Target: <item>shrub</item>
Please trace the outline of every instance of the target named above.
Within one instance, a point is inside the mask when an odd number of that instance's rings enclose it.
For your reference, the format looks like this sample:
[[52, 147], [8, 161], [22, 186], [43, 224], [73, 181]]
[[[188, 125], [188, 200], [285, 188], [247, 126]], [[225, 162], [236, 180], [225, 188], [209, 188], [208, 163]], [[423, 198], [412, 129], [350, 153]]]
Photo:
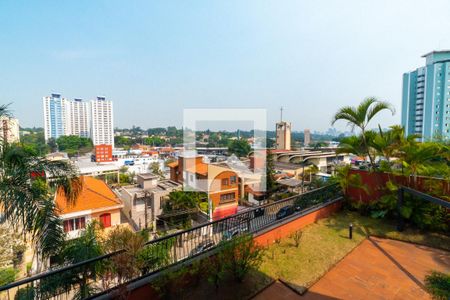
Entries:
[[292, 233], [290, 237], [293, 239], [295, 247], [299, 248], [300, 242], [302, 235], [302, 231], [299, 230]]
[[214, 257], [210, 257], [202, 260], [202, 262], [206, 270], [207, 278], [208, 282], [214, 285], [216, 291], [218, 290], [220, 281], [224, 280], [223, 279], [226, 275], [226, 260], [227, 258], [222, 251]]
[[15, 300], [22, 300], [35, 299], [35, 291], [34, 287], [29, 286], [27, 287], [21, 288], [19, 289], [14, 297]]
[[450, 274], [446, 274], [439, 272], [433, 271], [430, 275], [425, 276], [425, 285], [428, 292], [432, 295], [433, 299], [437, 299], [442, 300], [450, 299]]
[[10, 267], [11, 268], [6, 268], [0, 269], [0, 286], [8, 284], [12, 282], [14, 282], [16, 275], [16, 271], [15, 269]]
[[223, 256], [222, 260], [225, 264], [226, 270], [230, 271], [234, 278], [238, 282], [242, 282], [249, 271], [253, 268], [257, 269], [262, 262], [264, 249], [256, 244], [252, 236], [247, 234], [248, 235], [242, 235], [235, 238], [225, 244], [223, 249], [219, 255]]

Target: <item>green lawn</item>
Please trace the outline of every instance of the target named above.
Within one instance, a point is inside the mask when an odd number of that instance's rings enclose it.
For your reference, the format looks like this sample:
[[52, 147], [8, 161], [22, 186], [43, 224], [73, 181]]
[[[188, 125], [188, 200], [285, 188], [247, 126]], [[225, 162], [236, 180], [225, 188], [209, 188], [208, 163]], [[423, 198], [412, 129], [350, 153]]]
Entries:
[[[271, 245], [267, 250], [264, 261], [260, 267], [260, 271], [275, 279], [280, 278], [297, 286], [309, 287], [353, 249], [366, 238], [366, 232], [373, 235], [417, 243], [450, 250], [450, 237], [432, 233], [424, 233], [408, 229], [401, 233], [397, 232], [393, 222], [365, 217], [356, 212], [342, 211], [332, 216], [319, 221], [304, 228], [300, 246], [296, 248], [291, 238], [282, 239], [280, 243]], [[348, 224], [353, 223], [353, 240], [348, 239]]]

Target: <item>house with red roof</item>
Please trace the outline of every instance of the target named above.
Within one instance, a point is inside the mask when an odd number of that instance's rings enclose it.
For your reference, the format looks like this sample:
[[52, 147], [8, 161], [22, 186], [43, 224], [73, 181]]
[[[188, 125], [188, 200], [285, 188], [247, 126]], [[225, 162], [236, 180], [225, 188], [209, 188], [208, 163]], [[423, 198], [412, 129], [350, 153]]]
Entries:
[[82, 176], [83, 186], [77, 198], [72, 201], [68, 199], [62, 190], [57, 192], [55, 198], [58, 214], [63, 221], [63, 226], [68, 238], [77, 238], [83, 229], [84, 230], [87, 224], [93, 220], [97, 220], [106, 228], [115, 226], [121, 224], [120, 211], [124, 206], [122, 202], [104, 181], [88, 176]]

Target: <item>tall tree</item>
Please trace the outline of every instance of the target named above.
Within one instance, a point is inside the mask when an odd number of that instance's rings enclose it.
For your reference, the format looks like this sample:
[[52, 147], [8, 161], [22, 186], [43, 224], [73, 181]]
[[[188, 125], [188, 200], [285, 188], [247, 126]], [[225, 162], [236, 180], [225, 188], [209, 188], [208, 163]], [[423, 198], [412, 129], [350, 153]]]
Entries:
[[234, 154], [238, 157], [245, 157], [250, 153], [251, 149], [251, 147], [247, 140], [243, 139], [236, 139], [238, 140], [233, 140], [229, 143], [228, 148], [228, 150], [230, 154]]
[[[24, 148], [20, 145], [10, 145], [0, 140], [0, 204], [7, 220], [19, 231], [30, 236], [36, 250], [35, 254], [41, 259], [56, 253], [65, 238], [60, 219], [57, 215], [57, 209], [54, 199], [54, 195], [57, 190], [65, 194], [70, 201], [75, 201], [81, 188], [82, 183], [72, 165], [63, 161], [49, 161]], [[1, 115], [9, 112], [3, 106], [0, 110]]]
[[373, 157], [370, 152], [369, 146], [366, 135], [367, 128], [371, 120], [380, 112], [384, 110], [390, 110], [393, 115], [395, 111], [391, 104], [387, 102], [380, 101], [375, 98], [371, 97], [367, 98], [356, 107], [347, 106], [340, 109], [338, 111], [333, 117], [332, 122], [332, 126], [339, 120], [347, 121], [347, 124], [354, 130], [355, 126], [360, 129], [365, 153], [369, 158], [371, 164], [371, 168], [375, 167], [374, 166], [374, 161]]

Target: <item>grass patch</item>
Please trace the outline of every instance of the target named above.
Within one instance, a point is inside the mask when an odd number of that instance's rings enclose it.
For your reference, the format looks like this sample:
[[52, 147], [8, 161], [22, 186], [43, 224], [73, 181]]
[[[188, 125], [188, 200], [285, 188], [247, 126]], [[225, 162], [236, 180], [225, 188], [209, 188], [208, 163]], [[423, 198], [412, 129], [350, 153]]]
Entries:
[[352, 220], [357, 226], [362, 227], [371, 235], [376, 236], [423, 245], [448, 251], [450, 251], [450, 236], [440, 233], [425, 231], [407, 227], [403, 232], [397, 232], [395, 220], [378, 219], [362, 216], [356, 212], [343, 211], [333, 217], [340, 223]]
[[[280, 278], [287, 282], [300, 287], [309, 287], [366, 238], [366, 233], [372, 235], [425, 245], [450, 251], [450, 237], [440, 234], [427, 232], [425, 233], [418, 230], [408, 229], [398, 233], [394, 222], [382, 219], [378, 219], [362, 216], [358, 213], [344, 210], [328, 218], [321, 220], [302, 229], [303, 234], [298, 248], [294, 246], [295, 242], [292, 238], [286, 238], [268, 247], [260, 271], [275, 279]], [[351, 222], [353, 226], [353, 240], [348, 239], [348, 227]]]

